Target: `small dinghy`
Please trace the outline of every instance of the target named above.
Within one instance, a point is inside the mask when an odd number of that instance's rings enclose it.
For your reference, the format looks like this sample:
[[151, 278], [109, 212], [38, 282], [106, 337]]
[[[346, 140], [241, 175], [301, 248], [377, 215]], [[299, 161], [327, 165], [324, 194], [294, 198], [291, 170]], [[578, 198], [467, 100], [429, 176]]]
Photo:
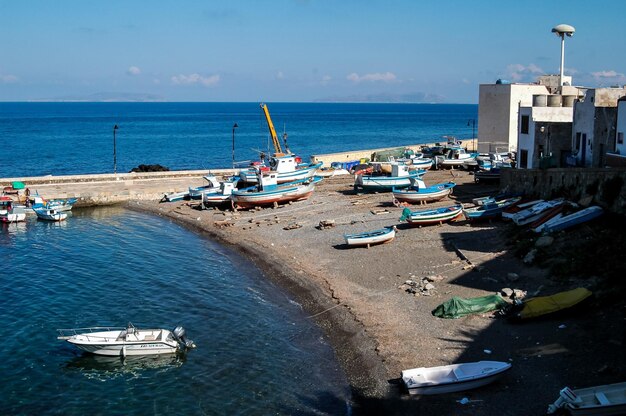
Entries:
[[371, 231], [355, 234], [345, 234], [344, 236], [346, 243], [350, 246], [367, 246], [368, 249], [371, 245], [380, 244], [392, 241], [395, 238], [396, 228], [395, 226], [391, 227], [387, 227], [382, 229]]
[[428, 186], [421, 180], [416, 178], [415, 183], [416, 184], [405, 190], [392, 189], [395, 205], [396, 201], [402, 202], [413, 203], [419, 203], [421, 204], [439, 200], [444, 198], [450, 194], [455, 186], [455, 182], [441, 183], [430, 186]]
[[572, 390], [566, 387], [559, 392], [559, 398], [552, 404], [548, 406], [548, 414], [554, 414], [563, 409], [567, 411], [573, 416], [604, 415], [622, 415], [626, 414], [626, 382], [618, 383]]
[[39, 219], [47, 221], [62, 221], [66, 219], [68, 215], [66, 212], [59, 211], [55, 209], [45, 208], [33, 208], [34, 211]]
[[84, 351], [98, 355], [123, 357], [130, 356], [174, 353], [185, 350], [195, 348], [193, 341], [185, 339], [185, 329], [179, 326], [172, 331], [164, 329], [138, 329], [130, 323], [124, 328], [99, 327], [66, 329], [57, 330], [59, 334], [58, 339], [65, 340]]
[[503, 374], [512, 367], [510, 363], [494, 361], [478, 361], [480, 362], [461, 363], [435, 367], [425, 367], [406, 370], [402, 371], [401, 377], [410, 395], [428, 395], [448, 393], [462, 391], [477, 388], [493, 382], [503, 375]]
[[433, 224], [441, 224], [444, 222], [450, 221], [457, 218], [462, 215], [462, 205], [454, 205], [452, 206], [422, 210], [412, 211], [408, 208], [404, 209], [399, 220], [402, 221], [407, 221], [410, 226], [415, 227]]

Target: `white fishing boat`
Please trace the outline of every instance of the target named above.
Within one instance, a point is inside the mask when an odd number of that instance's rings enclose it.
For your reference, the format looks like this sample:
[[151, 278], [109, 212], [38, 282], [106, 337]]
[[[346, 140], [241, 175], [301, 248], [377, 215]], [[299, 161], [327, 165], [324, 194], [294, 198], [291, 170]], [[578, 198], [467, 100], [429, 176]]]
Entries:
[[25, 221], [26, 217], [26, 210], [24, 206], [20, 205], [16, 205], [10, 201], [5, 204], [0, 204], [0, 222], [8, 223], [12, 223]]
[[459, 146], [455, 146], [448, 149], [445, 155], [437, 156], [434, 157], [434, 165], [437, 169], [461, 167], [465, 165], [466, 162], [470, 160], [475, 159], [478, 154], [476, 153], [469, 153], [463, 148]]
[[57, 209], [45, 208], [34, 208], [33, 211], [37, 214], [38, 219], [49, 221], [62, 221], [66, 219], [68, 215], [66, 212], [60, 211], [55, 210]]
[[564, 203], [564, 199], [557, 199], [555, 200], [545, 201], [539, 202], [533, 205], [526, 209], [520, 211], [514, 214], [509, 217], [511, 219], [518, 225], [524, 225], [529, 224], [535, 221], [542, 216], [544, 212], [551, 208], [558, 206]]
[[99, 327], [64, 329], [57, 330], [59, 334], [58, 339], [64, 340], [89, 353], [107, 356], [131, 356], [175, 353], [196, 347], [192, 340], [185, 340], [185, 329], [179, 326], [172, 331], [164, 329], [138, 329], [130, 323], [125, 327]]
[[614, 383], [616, 384], [603, 385], [573, 390], [567, 387], [561, 390], [559, 394], [559, 398], [552, 404], [548, 406], [548, 414], [554, 414], [560, 411], [565, 410], [573, 416], [612, 415], [622, 415], [626, 414], [626, 382]]
[[219, 190], [214, 192], [208, 193], [204, 193], [202, 196], [203, 206], [206, 208], [213, 207], [217, 207], [230, 203], [231, 199], [232, 192], [236, 189], [237, 179], [233, 180], [220, 182]]
[[416, 179], [413, 186], [407, 189], [401, 190], [397, 189], [393, 189], [394, 205], [396, 202], [394, 201], [412, 203], [410, 204], [419, 203], [421, 204], [440, 200], [451, 194], [455, 184], [454, 182], [442, 183], [436, 184], [428, 187], [421, 179]]
[[345, 234], [344, 239], [349, 246], [365, 246], [368, 248], [372, 245], [385, 243], [392, 241], [395, 237], [396, 231], [396, 227], [394, 226], [377, 230], [353, 234]]
[[207, 193], [212, 193], [220, 191], [220, 184], [217, 178], [213, 175], [207, 175], [202, 178], [208, 183], [204, 185], [196, 187], [189, 187], [188, 192], [189, 198], [195, 200], [202, 199], [203, 195]]
[[493, 382], [502, 376], [505, 372], [511, 368], [511, 363], [493, 361], [478, 361], [480, 362], [461, 363], [435, 367], [424, 367], [406, 370], [402, 371], [401, 377], [410, 395], [427, 395], [448, 393], [462, 391], [477, 388]]
[[253, 208], [259, 206], [268, 206], [281, 204], [289, 202], [308, 199], [314, 191], [315, 187], [322, 179], [321, 177], [314, 177], [282, 184], [277, 184], [277, 173], [269, 171], [258, 172], [259, 184], [248, 188], [233, 190], [230, 197], [232, 204], [235, 209], [242, 208]]
[[[390, 162], [391, 174], [387, 174], [380, 170], [373, 172], [364, 172], [355, 174], [354, 188], [357, 192], [360, 188], [364, 191], [381, 192], [391, 191], [394, 189], [406, 188], [412, 185], [416, 179], [420, 178], [427, 172], [424, 170], [413, 170], [410, 165], [406, 165], [396, 162]], [[375, 164], [378, 168], [381, 164]]]

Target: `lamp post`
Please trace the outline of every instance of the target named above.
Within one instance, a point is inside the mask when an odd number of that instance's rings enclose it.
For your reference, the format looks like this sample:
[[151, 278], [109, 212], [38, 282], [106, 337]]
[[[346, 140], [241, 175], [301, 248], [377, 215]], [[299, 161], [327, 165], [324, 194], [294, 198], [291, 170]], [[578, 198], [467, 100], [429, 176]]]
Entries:
[[475, 152], [477, 151], [476, 144], [475, 139], [476, 141], [475, 134], [475, 128], [476, 120], [474, 119], [472, 119], [468, 121], [467, 126], [469, 127], [471, 123], [472, 129], [472, 134], [473, 148], [473, 152]]
[[114, 171], [115, 176], [116, 174], [116, 132], [118, 128], [118, 126], [116, 123], [113, 128], [113, 157]]
[[235, 123], [232, 128], [232, 167], [234, 170], [235, 166], [235, 129], [238, 128], [238, 124], [236, 123]]

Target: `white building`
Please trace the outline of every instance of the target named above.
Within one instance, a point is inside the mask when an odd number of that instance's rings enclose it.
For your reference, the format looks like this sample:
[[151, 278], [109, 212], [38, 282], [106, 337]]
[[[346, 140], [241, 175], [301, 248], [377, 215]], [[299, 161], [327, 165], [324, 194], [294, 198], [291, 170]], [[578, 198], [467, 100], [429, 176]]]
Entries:
[[621, 97], [617, 103], [617, 116], [615, 136], [615, 149], [608, 149], [612, 151], [607, 154], [607, 159], [606, 161], [607, 165], [616, 167], [619, 166], [626, 166], [626, 143], [624, 138], [626, 131], [626, 97]]
[[576, 102], [574, 106], [574, 118], [572, 132], [572, 144], [573, 160], [577, 166], [598, 167], [605, 167], [607, 152], [612, 152], [616, 149], [617, 143], [616, 125], [617, 121], [618, 100], [626, 95], [626, 88], [616, 88], [605, 88], [589, 89], [583, 99]]
[[560, 75], [545, 75], [538, 78], [537, 83], [510, 83], [500, 80], [494, 84], [480, 84], [479, 89], [479, 101], [478, 128], [479, 150], [483, 152], [494, 151], [496, 147], [504, 147], [509, 151], [517, 151], [519, 126], [519, 108], [524, 107], [533, 107], [533, 96], [538, 95], [546, 96], [562, 90], [563, 95], [571, 95], [578, 96], [582, 94], [579, 88], [571, 87], [572, 76], [563, 76], [564, 87], [560, 86]]

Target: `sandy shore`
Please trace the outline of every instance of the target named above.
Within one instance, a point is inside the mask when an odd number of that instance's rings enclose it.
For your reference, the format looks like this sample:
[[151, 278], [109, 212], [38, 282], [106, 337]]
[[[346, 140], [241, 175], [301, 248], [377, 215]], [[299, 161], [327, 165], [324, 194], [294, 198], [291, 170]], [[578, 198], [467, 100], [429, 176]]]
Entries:
[[[433, 318], [431, 310], [452, 296], [473, 297], [494, 293], [506, 287], [525, 290], [530, 294], [550, 294], [579, 285], [577, 281], [555, 282], [543, 271], [525, 265], [508, 251], [504, 235], [505, 225], [498, 222], [475, 225], [464, 221], [421, 228], [407, 228], [398, 221], [402, 210], [391, 203], [391, 194], [354, 194], [351, 175], [324, 179], [309, 200], [269, 209], [236, 212], [196, 209], [194, 202], [166, 203], [139, 201], [128, 203], [129, 208], [150, 212], [170, 219], [232, 247], [254, 261], [268, 277], [280, 285], [298, 302], [329, 338], [351, 385], [354, 397], [354, 414], [406, 414], [515, 415], [544, 414], [548, 404], [557, 398], [559, 390], [566, 385], [571, 387], [612, 382], [616, 375], [609, 370], [621, 361], [622, 334], [617, 316], [564, 317], [521, 325], [513, 325], [490, 314], [475, 315], [455, 320]], [[397, 380], [402, 369], [479, 360], [510, 361], [514, 367], [501, 381], [477, 390], [439, 396], [410, 397], [400, 389]], [[425, 181], [430, 184], [454, 179], [458, 184], [452, 197], [429, 206], [450, 205], [453, 201], [468, 202], [474, 197], [494, 193], [496, 188], [474, 183], [471, 175], [464, 171], [437, 171], [426, 174]], [[399, 226], [394, 242], [369, 248], [346, 248], [342, 234], [375, 229], [393, 225]], [[427, 276], [436, 276], [427, 296], [410, 294], [401, 287], [407, 279], [418, 280]], [[335, 220], [334, 228], [316, 229], [320, 221]], [[473, 401], [464, 405], [456, 402], [465, 397]]]

